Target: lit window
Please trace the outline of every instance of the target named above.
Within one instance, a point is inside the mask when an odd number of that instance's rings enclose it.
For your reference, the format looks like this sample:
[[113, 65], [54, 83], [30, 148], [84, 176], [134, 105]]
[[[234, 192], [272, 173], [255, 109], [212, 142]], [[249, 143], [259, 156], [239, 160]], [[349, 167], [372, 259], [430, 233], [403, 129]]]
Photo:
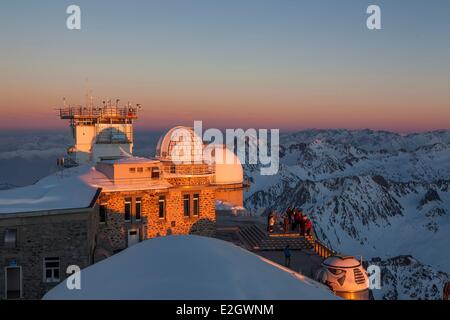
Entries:
[[59, 282], [60, 280], [60, 259], [58, 258], [44, 258], [44, 282], [50, 283], [55, 282]]
[[193, 214], [194, 216], [198, 216], [200, 212], [200, 203], [199, 194], [194, 194], [193, 199]]
[[136, 220], [141, 220], [141, 198], [136, 198], [135, 205], [135, 216]]
[[15, 229], [6, 229], [4, 235], [4, 242], [5, 246], [10, 247], [16, 247], [17, 241], [17, 230]]
[[186, 194], [187, 195], [184, 195], [183, 199], [184, 215], [185, 217], [189, 217], [190, 215], [190, 195]]
[[107, 206], [105, 205], [100, 205], [99, 210], [99, 222], [102, 223], [106, 223], [107, 217]]
[[160, 177], [160, 172], [159, 167], [152, 167], [152, 171], [151, 176], [152, 179], [159, 179]]
[[160, 219], [164, 219], [166, 214], [166, 207], [165, 200], [165, 196], [159, 196], [159, 217]]
[[138, 173], [143, 173], [143, 168], [142, 167], [138, 167], [137, 170]]
[[136, 168], [129, 168], [129, 172], [131, 173], [135, 173], [136, 172]]
[[130, 221], [131, 219], [131, 198], [126, 198], [125, 200], [125, 204], [124, 217], [125, 221]]

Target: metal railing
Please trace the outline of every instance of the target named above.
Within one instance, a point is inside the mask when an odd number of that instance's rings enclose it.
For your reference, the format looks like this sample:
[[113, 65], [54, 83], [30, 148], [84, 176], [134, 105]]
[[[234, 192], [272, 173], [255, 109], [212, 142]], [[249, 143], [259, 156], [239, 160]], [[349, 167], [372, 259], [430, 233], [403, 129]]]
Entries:
[[159, 178], [144, 177], [126, 178], [116, 178], [112, 179], [108, 178], [96, 178], [98, 177], [92, 179], [92, 182], [97, 185], [110, 186], [121, 187], [119, 186], [139, 187], [143, 187], [143, 188], [152, 186], [153, 187], [167, 188], [168, 186], [164, 180]]
[[95, 118], [137, 118], [137, 107], [120, 107], [114, 106], [94, 107], [72, 106], [70, 107], [60, 108], [59, 110], [61, 118], [74, 118], [78, 117]]
[[333, 256], [337, 254], [338, 253], [329, 248], [321, 242], [317, 240], [314, 240], [314, 251], [321, 257], [326, 259], [327, 258], [331, 256]]
[[164, 165], [163, 168], [164, 176], [168, 177], [189, 176], [210, 175], [215, 173], [215, 168], [211, 165]]
[[319, 256], [325, 259], [331, 256], [338, 255], [338, 252], [334, 250], [319, 240], [315, 231], [313, 227], [312, 234], [311, 243], [312, 243], [314, 250]]

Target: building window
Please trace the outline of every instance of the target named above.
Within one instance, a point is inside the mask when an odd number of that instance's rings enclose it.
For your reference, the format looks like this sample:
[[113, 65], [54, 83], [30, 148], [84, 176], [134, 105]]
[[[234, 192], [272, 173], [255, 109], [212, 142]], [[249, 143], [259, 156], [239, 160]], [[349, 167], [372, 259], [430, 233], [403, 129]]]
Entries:
[[130, 221], [131, 219], [131, 198], [125, 198], [125, 204], [124, 217], [125, 221]]
[[102, 223], [106, 223], [107, 217], [107, 206], [105, 205], [100, 205], [99, 210], [99, 222]]
[[170, 168], [170, 173], [172, 174], [176, 174], [176, 166], [175, 165], [171, 165]]
[[152, 179], [159, 179], [160, 177], [160, 172], [159, 167], [152, 167], [151, 176]]
[[142, 167], [138, 167], [137, 170], [138, 173], [143, 173], [143, 168]]
[[136, 172], [136, 168], [129, 168], [129, 173], [135, 173]]
[[142, 203], [141, 198], [136, 198], [135, 205], [135, 219], [137, 220], [141, 220], [141, 209], [142, 205], [141, 205]]
[[194, 194], [193, 199], [193, 215], [195, 216], [199, 216], [200, 210], [200, 201], [199, 194]]
[[189, 217], [190, 215], [190, 196], [191, 195], [187, 194], [183, 196], [183, 200], [184, 214], [185, 217]]
[[17, 243], [17, 230], [15, 229], [6, 229], [4, 235], [4, 245], [8, 247], [12, 247], [12, 248], [16, 247]]
[[160, 219], [164, 219], [166, 214], [166, 207], [165, 200], [165, 196], [159, 196], [159, 217]]
[[59, 282], [60, 278], [60, 259], [58, 258], [44, 258], [44, 282], [50, 283], [55, 282]]

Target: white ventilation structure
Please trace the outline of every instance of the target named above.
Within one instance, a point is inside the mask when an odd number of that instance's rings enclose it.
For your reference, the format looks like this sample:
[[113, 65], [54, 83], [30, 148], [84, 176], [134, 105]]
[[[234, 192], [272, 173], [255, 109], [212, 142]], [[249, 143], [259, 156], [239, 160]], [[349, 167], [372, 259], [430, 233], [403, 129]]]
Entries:
[[369, 281], [367, 273], [361, 262], [351, 256], [331, 256], [324, 260], [322, 264], [322, 268], [317, 271], [316, 280], [330, 287], [331, 290], [341, 297], [354, 300], [368, 300], [370, 292], [369, 289]]

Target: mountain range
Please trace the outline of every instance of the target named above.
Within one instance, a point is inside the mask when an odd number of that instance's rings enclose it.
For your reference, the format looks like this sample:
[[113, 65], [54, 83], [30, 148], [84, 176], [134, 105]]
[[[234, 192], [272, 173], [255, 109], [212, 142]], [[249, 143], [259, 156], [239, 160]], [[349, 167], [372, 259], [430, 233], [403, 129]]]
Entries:
[[[280, 136], [280, 172], [274, 176], [260, 176], [258, 166], [252, 165], [245, 166], [246, 175], [253, 185], [246, 193], [245, 208], [257, 215], [273, 210], [284, 212], [288, 206], [299, 208], [313, 219], [316, 235], [335, 250], [344, 254], [359, 255], [381, 266], [386, 275], [384, 279], [386, 288], [378, 293], [378, 298], [441, 298], [444, 282], [449, 281], [450, 258], [450, 131], [440, 131], [403, 135], [389, 132], [366, 130], [308, 130], [295, 133]], [[423, 272], [427, 272], [432, 281], [416, 281], [416, 285], [411, 284], [411, 275], [416, 273], [417, 278]], [[414, 261], [406, 267], [398, 268], [399, 262]], [[389, 279], [399, 281], [394, 287]], [[437, 286], [433, 290], [426, 286]]]

